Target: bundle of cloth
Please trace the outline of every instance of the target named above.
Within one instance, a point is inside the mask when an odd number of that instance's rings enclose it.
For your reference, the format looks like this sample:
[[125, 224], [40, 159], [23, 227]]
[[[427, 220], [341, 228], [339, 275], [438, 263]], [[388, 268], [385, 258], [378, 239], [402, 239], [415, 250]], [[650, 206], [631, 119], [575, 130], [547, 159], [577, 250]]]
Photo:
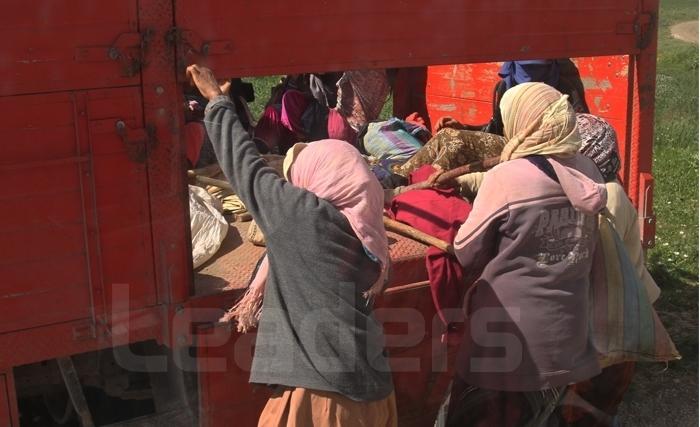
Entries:
[[[457, 194], [455, 189], [428, 189], [405, 192], [393, 199], [387, 209], [388, 215], [394, 219], [407, 224], [425, 233], [448, 242], [453, 241], [460, 226], [467, 218], [471, 210], [471, 204]], [[426, 252], [426, 267], [434, 304], [443, 323], [448, 324], [448, 317], [444, 315], [444, 310], [459, 309], [462, 296], [466, 287], [463, 270], [454, 256], [434, 247], [429, 247]], [[430, 165], [424, 165], [410, 174], [409, 184], [425, 181], [434, 173], [435, 169]]]
[[395, 166], [400, 166], [410, 159], [422, 148], [424, 143], [429, 140], [431, 135], [427, 128], [419, 123], [393, 117], [387, 120], [371, 122], [362, 129], [358, 136], [358, 147], [362, 153], [366, 155], [372, 171], [385, 187], [392, 187], [390, 181]]

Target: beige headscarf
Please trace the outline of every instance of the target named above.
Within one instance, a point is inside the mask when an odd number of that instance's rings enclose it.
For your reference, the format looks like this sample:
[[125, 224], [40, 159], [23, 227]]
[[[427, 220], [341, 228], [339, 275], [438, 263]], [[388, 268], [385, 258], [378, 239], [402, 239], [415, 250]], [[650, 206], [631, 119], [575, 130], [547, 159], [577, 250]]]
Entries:
[[509, 141], [504, 148], [501, 155], [501, 161], [520, 158], [532, 155], [554, 155], [566, 157], [571, 156], [578, 152], [581, 143], [576, 124], [576, 114], [568, 100], [568, 96], [561, 93], [549, 85], [542, 83], [524, 83], [507, 90], [501, 99], [500, 106], [504, 127], [504, 136]]

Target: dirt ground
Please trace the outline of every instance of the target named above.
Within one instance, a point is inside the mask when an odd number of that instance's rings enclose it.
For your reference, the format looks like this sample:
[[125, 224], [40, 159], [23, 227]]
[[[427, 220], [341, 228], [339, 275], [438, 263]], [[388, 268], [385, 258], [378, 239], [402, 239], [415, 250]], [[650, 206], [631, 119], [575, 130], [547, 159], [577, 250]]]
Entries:
[[682, 341], [687, 337], [698, 334], [698, 312], [679, 312], [659, 311], [659, 315], [671, 336], [683, 355], [683, 360], [670, 363], [668, 367], [660, 363], [648, 364], [638, 364], [634, 381], [619, 410], [619, 418], [623, 426], [644, 427], [685, 427], [698, 425], [698, 386], [697, 363], [697, 353], [693, 354], [691, 349]]
[[634, 427], [689, 427], [698, 425], [698, 384], [697, 377], [667, 369], [663, 365], [652, 366], [646, 365], [639, 368], [632, 388], [628, 393], [619, 411], [620, 425]]
[[684, 41], [692, 43], [698, 44], [698, 21], [696, 20], [694, 21], [690, 21], [684, 22], [674, 25], [671, 29], [671, 33], [674, 38]]

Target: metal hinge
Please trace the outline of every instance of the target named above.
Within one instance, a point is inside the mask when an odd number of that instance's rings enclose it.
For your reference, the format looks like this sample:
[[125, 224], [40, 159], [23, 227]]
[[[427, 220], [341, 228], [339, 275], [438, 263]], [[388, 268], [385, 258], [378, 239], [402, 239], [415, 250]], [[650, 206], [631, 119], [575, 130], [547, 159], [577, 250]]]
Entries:
[[229, 54], [234, 51], [233, 41], [227, 40], [214, 40], [208, 41], [204, 40], [197, 34], [193, 31], [174, 27], [167, 32], [166, 40], [170, 45], [176, 48], [177, 56], [177, 64], [179, 69], [182, 70], [191, 63], [197, 63], [211, 56]]
[[146, 64], [145, 57], [151, 40], [153, 36], [153, 31], [148, 29], [141, 33], [137, 32], [123, 33], [117, 36], [113, 43], [108, 46], [100, 46], [78, 47], [75, 52], [75, 60], [79, 62], [99, 62], [109, 60], [119, 63], [121, 68], [121, 75], [125, 77], [133, 77], [139, 74]]
[[127, 155], [131, 161], [138, 163], [145, 163], [149, 156], [150, 152], [154, 149], [157, 144], [155, 133], [155, 127], [149, 123], [145, 128], [133, 129], [129, 129], [123, 120], [118, 120], [115, 124], [115, 129], [117, 134], [122, 140], [126, 149]]
[[645, 49], [651, 41], [651, 37], [655, 34], [654, 30], [656, 25], [657, 19], [656, 15], [649, 13], [639, 13], [633, 22], [618, 23], [616, 27], [616, 34], [636, 34], [636, 47], [639, 49]]

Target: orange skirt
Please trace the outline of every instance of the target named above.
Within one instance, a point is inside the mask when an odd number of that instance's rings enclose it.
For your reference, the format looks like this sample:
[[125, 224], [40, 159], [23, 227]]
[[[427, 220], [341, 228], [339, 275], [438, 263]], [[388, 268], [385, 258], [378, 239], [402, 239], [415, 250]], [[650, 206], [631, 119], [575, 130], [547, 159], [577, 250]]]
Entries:
[[280, 387], [268, 401], [259, 419], [258, 427], [397, 427], [397, 412], [394, 391], [385, 399], [376, 401], [362, 402], [357, 402], [337, 393], [297, 388], [288, 388]]

